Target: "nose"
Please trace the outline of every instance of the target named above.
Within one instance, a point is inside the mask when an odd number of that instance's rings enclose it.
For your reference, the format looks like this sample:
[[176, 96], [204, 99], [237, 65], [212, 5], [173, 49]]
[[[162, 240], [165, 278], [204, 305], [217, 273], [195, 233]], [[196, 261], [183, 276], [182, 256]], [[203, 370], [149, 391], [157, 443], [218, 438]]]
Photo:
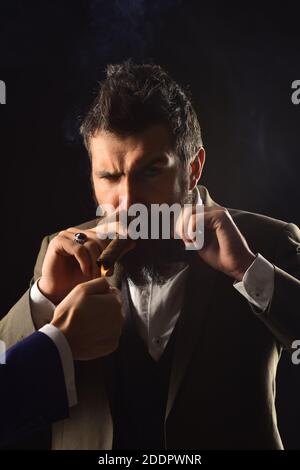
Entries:
[[128, 210], [130, 206], [136, 203], [140, 203], [142, 201], [139, 201], [138, 196], [138, 187], [137, 183], [132, 177], [128, 176], [126, 176], [123, 182], [123, 186], [121, 192], [120, 197], [122, 200], [122, 207], [126, 210]]

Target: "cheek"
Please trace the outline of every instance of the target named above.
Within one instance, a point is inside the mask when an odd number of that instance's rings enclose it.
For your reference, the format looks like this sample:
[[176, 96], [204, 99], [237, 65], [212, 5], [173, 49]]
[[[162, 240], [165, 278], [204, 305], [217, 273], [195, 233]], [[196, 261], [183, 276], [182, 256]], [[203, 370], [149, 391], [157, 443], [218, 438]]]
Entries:
[[166, 180], [164, 184], [169, 193], [173, 193], [175, 199], [183, 193], [187, 191], [189, 183], [187, 171], [180, 171], [179, 172], [177, 168], [176, 171], [170, 172], [169, 176]]
[[173, 173], [157, 179], [154, 186], [148, 192], [148, 201], [150, 197], [152, 203], [163, 203], [172, 204], [175, 202], [180, 201], [186, 185], [183, 184], [182, 178], [180, 175]]

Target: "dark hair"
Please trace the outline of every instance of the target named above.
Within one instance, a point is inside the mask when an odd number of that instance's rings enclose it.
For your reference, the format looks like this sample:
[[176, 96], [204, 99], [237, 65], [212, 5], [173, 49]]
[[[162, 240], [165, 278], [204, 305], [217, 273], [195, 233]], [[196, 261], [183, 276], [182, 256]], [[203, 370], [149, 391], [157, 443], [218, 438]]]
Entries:
[[99, 91], [80, 128], [80, 132], [83, 137], [86, 148], [89, 152], [89, 139], [100, 130], [105, 130], [121, 136], [126, 136], [136, 134], [155, 124], [165, 124], [169, 130], [172, 141], [173, 149], [183, 163], [188, 163], [202, 145], [201, 131], [198, 119], [187, 93], [158, 65], [147, 64], [139, 65], [135, 64], [130, 61], [125, 61], [124, 63], [107, 66], [105, 79], [101, 82]]

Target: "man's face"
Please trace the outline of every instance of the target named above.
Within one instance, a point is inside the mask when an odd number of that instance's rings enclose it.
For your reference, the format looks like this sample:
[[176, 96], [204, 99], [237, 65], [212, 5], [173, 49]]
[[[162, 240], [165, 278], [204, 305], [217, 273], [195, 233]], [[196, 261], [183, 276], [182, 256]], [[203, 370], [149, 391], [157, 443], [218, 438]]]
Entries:
[[[189, 182], [188, 171], [181, 163], [178, 157], [172, 151], [169, 133], [165, 127], [157, 125], [146, 130], [138, 135], [126, 137], [122, 137], [101, 130], [90, 142], [90, 150], [92, 161], [92, 178], [95, 194], [98, 204], [109, 204], [118, 209], [122, 197], [122, 207], [127, 209], [134, 203], [144, 204], [148, 208], [153, 204], [169, 204], [186, 202], [187, 198]], [[130, 276], [137, 282], [144, 283], [147, 274], [151, 274], [157, 281], [162, 280], [166, 264], [183, 258], [183, 243], [179, 240], [138, 240], [135, 249], [124, 256], [121, 261]]]
[[109, 203], [115, 207], [119, 206], [119, 198], [122, 197], [126, 208], [135, 203], [144, 204], [148, 207], [151, 203], [166, 203], [171, 204], [181, 200], [183, 191], [184, 169], [178, 157], [172, 153], [169, 134], [165, 126], [153, 126], [136, 136], [122, 137], [101, 130], [90, 142], [90, 150], [92, 157], [92, 176], [95, 194], [98, 204]]

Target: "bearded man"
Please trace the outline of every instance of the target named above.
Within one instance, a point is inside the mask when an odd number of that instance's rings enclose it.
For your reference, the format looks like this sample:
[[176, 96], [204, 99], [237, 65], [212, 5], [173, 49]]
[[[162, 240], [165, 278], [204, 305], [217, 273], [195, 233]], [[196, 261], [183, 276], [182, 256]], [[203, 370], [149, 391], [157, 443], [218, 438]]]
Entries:
[[[108, 278], [111, 285], [121, 290], [124, 321], [118, 344], [112, 353], [95, 360], [75, 362], [75, 382], [78, 398], [77, 406], [70, 408], [70, 417], [53, 425], [52, 432], [52, 449], [282, 449], [282, 444], [276, 421], [275, 396], [276, 368], [283, 348], [293, 350], [293, 341], [300, 338], [300, 231], [296, 225], [245, 211], [225, 208], [212, 200], [206, 187], [198, 185], [205, 160], [205, 154], [198, 120], [190, 100], [178, 85], [160, 66], [124, 63], [108, 67], [96, 98], [82, 124], [81, 131], [91, 162], [92, 182], [97, 204], [109, 204], [117, 208], [121, 199], [127, 211], [136, 202], [149, 208], [154, 204], [204, 204], [204, 244], [200, 250], [185, 250], [185, 239], [136, 240], [115, 266], [113, 275]], [[30, 288], [1, 322], [0, 337], [11, 345], [51, 321], [55, 307], [78, 285], [100, 276], [96, 262], [105, 246], [96, 233], [96, 219], [77, 227], [68, 228], [43, 240]], [[113, 321], [105, 327], [113, 331]]]

